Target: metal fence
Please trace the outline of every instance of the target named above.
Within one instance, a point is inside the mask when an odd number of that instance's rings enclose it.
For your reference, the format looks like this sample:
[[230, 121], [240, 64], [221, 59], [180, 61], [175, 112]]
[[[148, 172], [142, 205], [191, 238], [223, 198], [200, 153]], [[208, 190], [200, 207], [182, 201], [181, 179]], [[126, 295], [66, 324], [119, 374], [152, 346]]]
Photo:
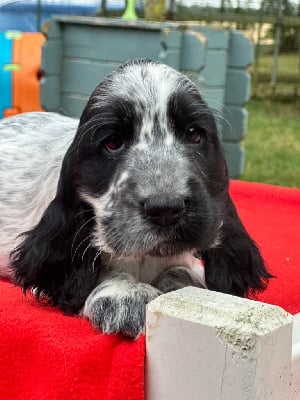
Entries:
[[169, 4], [169, 17], [179, 20], [195, 20], [205, 23], [242, 30], [253, 43], [255, 51], [255, 58], [254, 63], [250, 69], [252, 76], [252, 96], [260, 98], [267, 98], [291, 101], [299, 101], [300, 97], [300, 1], [275, 0], [257, 0], [247, 1], [213, 0], [209, 1], [193, 0], [171, 0]]

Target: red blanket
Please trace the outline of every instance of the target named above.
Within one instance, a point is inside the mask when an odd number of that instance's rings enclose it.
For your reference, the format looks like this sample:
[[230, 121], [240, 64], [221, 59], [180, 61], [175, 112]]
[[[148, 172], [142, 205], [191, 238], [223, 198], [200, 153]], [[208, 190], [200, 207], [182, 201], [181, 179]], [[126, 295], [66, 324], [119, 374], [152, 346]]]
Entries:
[[277, 277], [271, 280], [267, 290], [258, 296], [259, 300], [267, 303], [279, 305], [289, 312], [294, 314], [300, 311], [300, 190], [253, 183], [249, 183], [237, 181], [231, 181], [231, 195], [237, 207], [240, 216], [248, 231], [256, 241], [260, 248], [271, 273]]
[[[23, 297], [19, 289], [4, 281], [0, 285], [0, 400], [7, 400], [119, 400], [143, 400], [144, 370], [144, 336], [135, 341], [128, 340], [119, 335], [107, 336], [94, 332], [89, 323], [83, 319], [65, 316], [55, 309], [40, 306], [30, 297]], [[267, 291], [259, 296], [260, 300], [282, 306], [291, 313], [300, 312], [300, 279], [299, 275], [300, 259], [300, 190], [234, 181], [231, 184], [231, 193], [243, 222], [260, 247], [271, 271], [278, 278], [272, 280]]]
[[0, 291], [1, 295], [0, 306], [0, 400], [128, 400], [143, 400], [144, 350], [144, 337], [136, 341], [127, 340], [120, 335], [103, 335], [95, 332], [88, 321], [75, 317], [63, 316], [59, 310], [40, 306], [30, 297], [23, 298], [19, 289], [6, 282], [0, 282]]

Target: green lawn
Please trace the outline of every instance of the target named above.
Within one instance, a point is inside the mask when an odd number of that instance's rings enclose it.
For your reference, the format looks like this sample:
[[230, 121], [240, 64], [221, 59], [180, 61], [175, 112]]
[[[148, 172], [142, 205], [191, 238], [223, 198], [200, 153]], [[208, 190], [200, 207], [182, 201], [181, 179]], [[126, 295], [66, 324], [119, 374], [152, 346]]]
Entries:
[[[291, 54], [280, 54], [278, 61], [278, 82], [296, 82], [299, 78], [299, 57], [296, 52]], [[259, 72], [258, 80], [262, 82], [270, 82], [274, 60], [272, 55], [263, 55], [265, 56], [260, 56], [259, 61], [258, 74]], [[254, 66], [250, 67], [250, 72], [253, 72], [253, 67]]]
[[255, 100], [251, 100], [247, 106], [249, 113], [249, 124], [247, 136], [243, 143], [246, 151], [246, 160], [244, 173], [240, 179], [246, 180], [300, 188], [300, 105]]
[[300, 96], [300, 57], [296, 52], [289, 54], [280, 54], [278, 62], [276, 85], [275, 93], [272, 90], [270, 85], [274, 61], [272, 55], [263, 55], [259, 57], [259, 61], [258, 68], [256, 72], [256, 76], [254, 75], [255, 71], [254, 64], [249, 69], [249, 71], [252, 75], [253, 86], [252, 87], [252, 93], [255, 98], [262, 99], [269, 98], [275, 94], [275, 98], [287, 101], [291, 101]]

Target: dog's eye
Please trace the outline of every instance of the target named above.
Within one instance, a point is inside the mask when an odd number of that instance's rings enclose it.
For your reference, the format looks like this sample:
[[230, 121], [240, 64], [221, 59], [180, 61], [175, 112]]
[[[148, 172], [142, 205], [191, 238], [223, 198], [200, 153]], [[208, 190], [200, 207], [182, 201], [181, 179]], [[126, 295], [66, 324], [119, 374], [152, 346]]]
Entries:
[[122, 137], [121, 136], [117, 134], [115, 134], [108, 136], [103, 143], [105, 148], [110, 152], [114, 152], [122, 149], [124, 145], [124, 141]]
[[193, 144], [199, 144], [204, 137], [205, 137], [206, 133], [205, 129], [201, 128], [202, 127], [190, 126], [186, 131], [186, 132], [185, 136], [188, 143]]

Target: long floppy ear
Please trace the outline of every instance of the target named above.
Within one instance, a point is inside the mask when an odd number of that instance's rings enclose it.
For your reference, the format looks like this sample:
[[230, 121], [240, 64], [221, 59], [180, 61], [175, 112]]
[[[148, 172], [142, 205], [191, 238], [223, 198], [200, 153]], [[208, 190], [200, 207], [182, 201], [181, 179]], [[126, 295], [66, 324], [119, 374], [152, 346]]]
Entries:
[[67, 152], [62, 168], [56, 196], [45, 211], [39, 223], [31, 230], [23, 234], [23, 240], [20, 244], [11, 254], [11, 266], [17, 283], [23, 288], [24, 292], [31, 289], [35, 289], [34, 294], [40, 299], [52, 305], [58, 306], [67, 313], [77, 313], [83, 305], [86, 298], [95, 286], [99, 267], [93, 262], [97, 257], [97, 250], [88, 245], [94, 221], [92, 208], [79, 200], [72, 185], [73, 180], [71, 175], [73, 168], [69, 152]]
[[243, 297], [265, 289], [268, 282], [272, 276], [267, 270], [264, 261], [256, 244], [250, 237], [239, 218], [234, 205], [228, 196], [226, 215], [222, 228], [221, 241], [220, 245], [203, 253], [203, 258], [205, 262], [205, 270], [206, 282], [209, 289]]

